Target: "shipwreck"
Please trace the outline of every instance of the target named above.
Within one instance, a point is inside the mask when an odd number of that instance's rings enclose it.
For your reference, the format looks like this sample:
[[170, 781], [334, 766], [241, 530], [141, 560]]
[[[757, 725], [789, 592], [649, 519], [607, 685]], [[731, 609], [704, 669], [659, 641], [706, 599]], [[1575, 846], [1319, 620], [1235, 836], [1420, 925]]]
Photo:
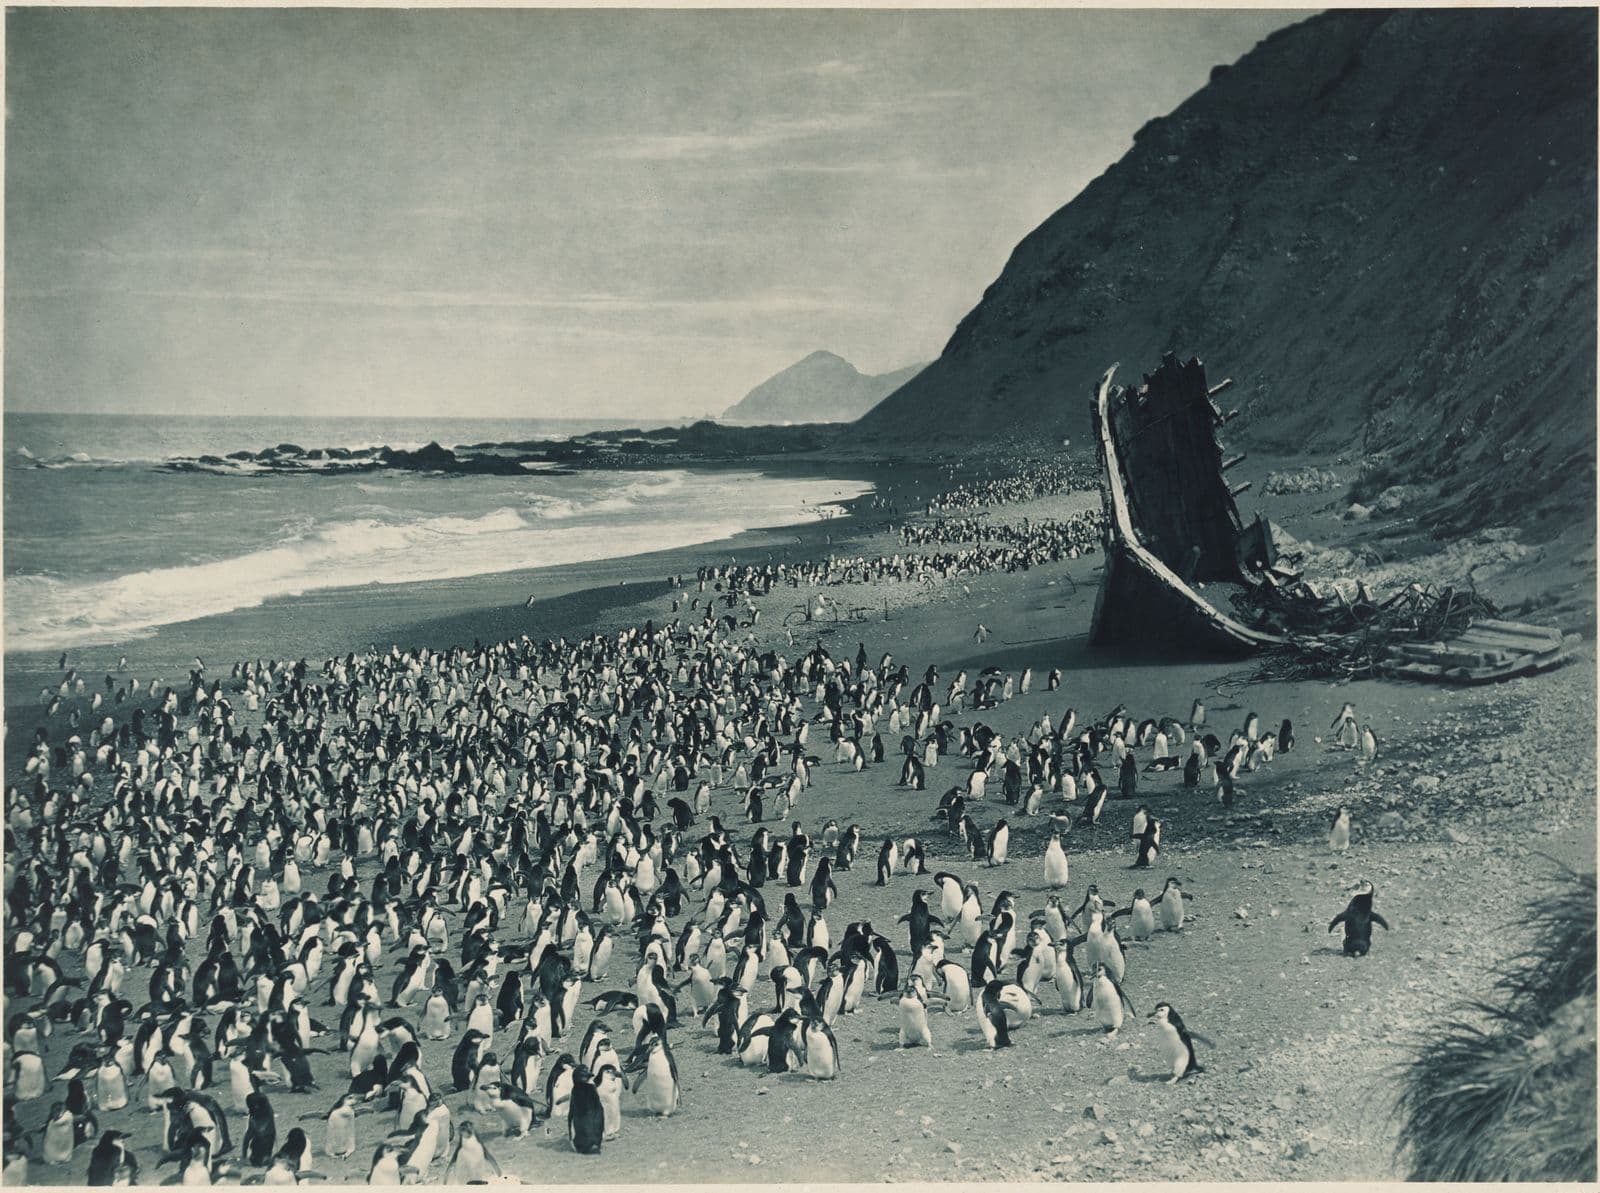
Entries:
[[1297, 571], [1282, 564], [1271, 523], [1260, 515], [1245, 524], [1235, 500], [1250, 484], [1230, 485], [1226, 474], [1246, 457], [1227, 454], [1217, 433], [1237, 415], [1216, 404], [1232, 380], [1209, 386], [1202, 362], [1170, 355], [1137, 386], [1114, 386], [1115, 364], [1105, 372], [1091, 404], [1106, 535], [1103, 573], [1089, 633], [1091, 645], [1204, 657], [1264, 657], [1257, 678], [1393, 676], [1451, 683], [1480, 683], [1546, 670], [1569, 659], [1572, 647], [1559, 630], [1502, 620], [1491, 602], [1474, 592], [1412, 584], [1380, 600], [1358, 583], [1354, 597], [1319, 591]]

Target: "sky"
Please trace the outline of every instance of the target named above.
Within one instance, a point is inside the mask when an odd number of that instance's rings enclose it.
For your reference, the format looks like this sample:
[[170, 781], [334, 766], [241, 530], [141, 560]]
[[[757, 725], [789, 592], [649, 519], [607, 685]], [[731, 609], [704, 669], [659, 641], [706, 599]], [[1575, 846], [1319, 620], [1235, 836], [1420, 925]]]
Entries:
[[809, 352], [826, 348], [872, 374], [935, 358], [1020, 240], [1125, 152], [1141, 124], [1172, 109], [1271, 31], [1309, 14], [1255, 10], [852, 11], [11, 9], [6, 16], [5, 408], [82, 412], [635, 418], [714, 414]]

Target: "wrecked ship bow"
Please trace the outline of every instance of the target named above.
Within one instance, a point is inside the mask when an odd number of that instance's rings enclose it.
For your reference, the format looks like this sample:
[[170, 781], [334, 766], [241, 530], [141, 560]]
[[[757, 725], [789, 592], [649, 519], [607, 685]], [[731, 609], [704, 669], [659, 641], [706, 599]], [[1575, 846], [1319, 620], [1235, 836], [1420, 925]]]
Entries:
[[1254, 582], [1247, 569], [1272, 566], [1274, 556], [1269, 529], [1260, 519], [1245, 529], [1224, 473], [1243, 457], [1225, 460], [1215, 431], [1228, 420], [1211, 399], [1230, 383], [1208, 389], [1203, 365], [1195, 358], [1182, 365], [1170, 353], [1140, 387], [1114, 387], [1115, 364], [1103, 376], [1093, 407], [1107, 537], [1105, 566], [1090, 631], [1091, 644], [1157, 646], [1193, 654], [1242, 655], [1285, 643], [1283, 636], [1248, 625], [1215, 604], [1201, 589], [1225, 585], [1248, 588]]
[[1378, 675], [1462, 684], [1489, 682], [1551, 669], [1571, 658], [1571, 646], [1558, 630], [1501, 620], [1491, 602], [1476, 593], [1411, 585], [1380, 601], [1358, 584], [1355, 597], [1319, 594], [1298, 572], [1281, 565], [1271, 523], [1259, 515], [1247, 526], [1234, 501], [1250, 484], [1230, 486], [1225, 476], [1245, 455], [1226, 456], [1217, 434], [1238, 412], [1224, 413], [1214, 401], [1232, 382], [1208, 386], [1202, 362], [1168, 355], [1138, 386], [1114, 386], [1115, 364], [1101, 379], [1092, 407], [1106, 527], [1105, 563], [1090, 630], [1090, 644], [1212, 657], [1259, 657], [1256, 670], [1233, 679], [1349, 678]]

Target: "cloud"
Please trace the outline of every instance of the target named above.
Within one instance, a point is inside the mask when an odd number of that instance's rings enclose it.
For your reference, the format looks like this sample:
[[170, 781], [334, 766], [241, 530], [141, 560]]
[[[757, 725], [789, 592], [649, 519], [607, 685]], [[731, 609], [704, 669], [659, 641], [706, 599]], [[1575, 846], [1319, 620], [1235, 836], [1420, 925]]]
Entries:
[[600, 154], [626, 160], [700, 160], [749, 154], [776, 147], [878, 130], [908, 116], [924, 116], [941, 112], [947, 105], [971, 99], [971, 92], [945, 89], [922, 92], [892, 99], [867, 100], [848, 109], [804, 116], [772, 115], [756, 118], [748, 127], [718, 130], [701, 130], [639, 134], [613, 138]]
[[852, 77], [863, 73], [866, 68], [864, 64], [836, 59], [829, 59], [810, 66], [798, 68], [793, 73], [825, 78]]
[[175, 301], [365, 307], [378, 310], [478, 312], [482, 310], [568, 312], [593, 315], [666, 313], [717, 318], [878, 311], [878, 306], [843, 293], [773, 291], [703, 298], [606, 294], [532, 295], [493, 291], [400, 290], [368, 287], [207, 288], [203, 287], [57, 287], [10, 291], [12, 300], [69, 298], [87, 293], [116, 294], [134, 298]]
[[821, 116], [801, 118], [768, 118], [745, 130], [720, 132], [706, 131], [631, 135], [613, 140], [608, 155], [626, 160], [671, 160], [700, 159], [748, 153], [792, 142], [864, 131], [876, 123], [875, 117], [869, 112], [845, 112]]

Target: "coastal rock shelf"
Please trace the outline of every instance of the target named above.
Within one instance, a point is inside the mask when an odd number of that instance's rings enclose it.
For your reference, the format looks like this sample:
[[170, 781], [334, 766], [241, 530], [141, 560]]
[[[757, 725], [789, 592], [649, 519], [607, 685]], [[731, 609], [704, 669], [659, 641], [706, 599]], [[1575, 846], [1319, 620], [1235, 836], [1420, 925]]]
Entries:
[[434, 441], [419, 449], [330, 447], [309, 449], [290, 443], [220, 456], [173, 457], [157, 466], [167, 472], [242, 474], [362, 473], [386, 470], [458, 474], [513, 476], [529, 472], [554, 473], [584, 469], [651, 467], [690, 462], [718, 462], [813, 452], [828, 448], [838, 433], [817, 425], [731, 427], [704, 420], [688, 427], [598, 432], [570, 439], [487, 442], [445, 447]]

